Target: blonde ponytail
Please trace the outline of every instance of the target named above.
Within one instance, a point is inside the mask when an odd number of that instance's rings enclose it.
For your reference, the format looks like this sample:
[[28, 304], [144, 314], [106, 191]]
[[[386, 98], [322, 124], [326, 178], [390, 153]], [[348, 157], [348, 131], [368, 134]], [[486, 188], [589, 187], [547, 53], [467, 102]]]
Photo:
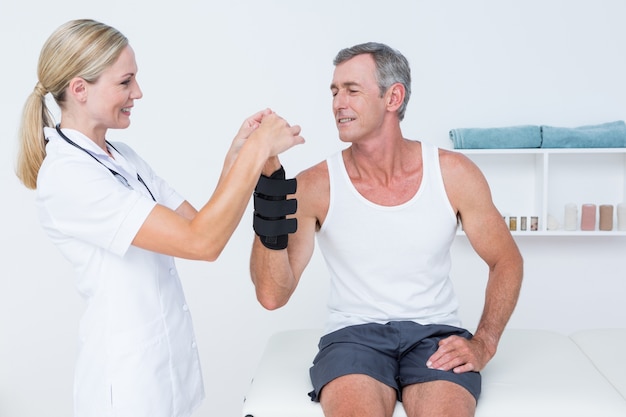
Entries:
[[39, 81], [34, 90], [28, 98], [23, 108], [22, 117], [19, 133], [19, 147], [16, 173], [21, 182], [29, 189], [35, 189], [37, 184], [37, 176], [45, 155], [45, 140], [42, 128], [47, 126], [52, 127], [54, 122], [51, 114], [46, 105], [45, 98], [47, 91]]

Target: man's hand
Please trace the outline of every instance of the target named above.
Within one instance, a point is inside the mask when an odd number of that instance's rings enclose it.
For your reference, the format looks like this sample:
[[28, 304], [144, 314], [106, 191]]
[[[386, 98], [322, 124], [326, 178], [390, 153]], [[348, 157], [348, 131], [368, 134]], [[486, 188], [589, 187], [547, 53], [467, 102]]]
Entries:
[[467, 339], [459, 336], [451, 336], [440, 341], [438, 350], [430, 357], [426, 364], [429, 368], [447, 371], [452, 370], [456, 373], [460, 373], [474, 371], [478, 372], [482, 370], [495, 353], [495, 348], [491, 350], [483, 340], [475, 336], [471, 339]]
[[262, 174], [269, 177], [270, 176], [277, 170], [281, 168], [281, 163], [278, 157], [279, 156], [273, 156], [269, 158], [268, 158], [262, 171]]

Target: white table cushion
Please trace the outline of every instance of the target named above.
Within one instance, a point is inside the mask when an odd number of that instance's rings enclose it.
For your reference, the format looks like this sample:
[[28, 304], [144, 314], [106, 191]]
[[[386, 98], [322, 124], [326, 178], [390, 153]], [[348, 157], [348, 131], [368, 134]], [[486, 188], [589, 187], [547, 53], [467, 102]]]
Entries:
[[[553, 332], [538, 330], [516, 330], [508, 329], [503, 336], [496, 355], [483, 372], [483, 387], [476, 411], [478, 417], [626, 417], [626, 401], [601, 374], [569, 337]], [[312, 388], [309, 376], [309, 369], [316, 352], [321, 331], [317, 329], [281, 331], [270, 338], [245, 398], [242, 415], [254, 417], [324, 417], [320, 404], [311, 402], [307, 394]], [[406, 417], [401, 403], [397, 403], [393, 417]]]
[[596, 367], [626, 399], [626, 328], [618, 329], [592, 329], [579, 331], [571, 335], [571, 337], [583, 351]]

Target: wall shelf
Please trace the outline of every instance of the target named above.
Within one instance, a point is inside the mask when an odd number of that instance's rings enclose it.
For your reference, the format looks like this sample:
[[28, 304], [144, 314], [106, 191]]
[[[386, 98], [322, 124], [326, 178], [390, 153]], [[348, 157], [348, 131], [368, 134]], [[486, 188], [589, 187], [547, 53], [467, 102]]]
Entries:
[[[463, 153], [479, 166], [490, 185], [495, 205], [505, 217], [516, 216], [518, 229], [511, 234], [518, 236], [626, 236], [626, 231], [617, 231], [617, 204], [626, 202], [626, 148], [534, 148], [530, 149], [455, 149], [455, 151]], [[594, 231], [580, 231], [580, 219], [582, 204], [593, 203], [598, 207], [603, 204], [613, 204], [613, 231], [598, 231], [599, 212], [596, 213], [596, 226]], [[578, 208], [577, 231], [563, 230], [565, 204], [574, 203]], [[539, 221], [537, 231], [519, 231], [522, 216], [528, 217], [528, 229], [531, 216], [537, 216]], [[552, 216], [560, 226], [554, 230], [548, 230], [548, 216]]]

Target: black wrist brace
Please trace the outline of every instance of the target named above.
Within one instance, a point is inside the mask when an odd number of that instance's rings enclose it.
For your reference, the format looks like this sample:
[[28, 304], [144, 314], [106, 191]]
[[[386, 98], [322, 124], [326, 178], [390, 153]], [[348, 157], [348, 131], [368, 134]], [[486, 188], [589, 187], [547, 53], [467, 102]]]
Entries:
[[296, 179], [285, 179], [286, 174], [282, 166], [269, 177], [261, 175], [254, 192], [254, 209], [253, 228], [263, 244], [267, 248], [275, 250], [286, 249], [288, 242], [288, 234], [297, 231], [297, 218], [286, 219], [286, 215], [293, 214], [297, 211], [297, 199], [286, 199], [287, 194], [295, 194], [297, 185]]

